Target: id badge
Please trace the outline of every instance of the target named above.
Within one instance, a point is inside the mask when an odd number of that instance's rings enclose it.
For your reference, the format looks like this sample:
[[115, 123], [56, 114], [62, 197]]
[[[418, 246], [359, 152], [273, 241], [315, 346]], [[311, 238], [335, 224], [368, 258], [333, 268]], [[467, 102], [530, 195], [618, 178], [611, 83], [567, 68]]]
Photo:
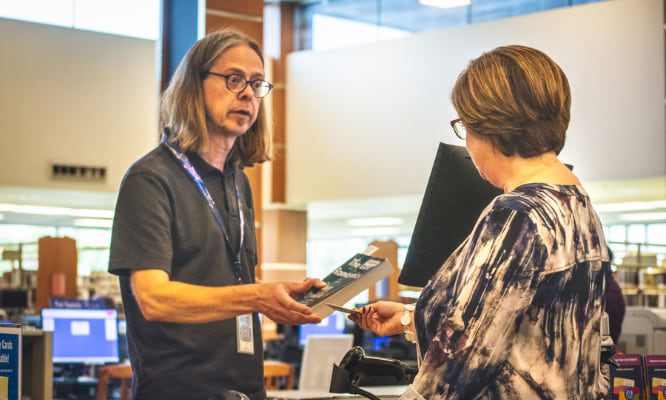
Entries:
[[247, 354], [254, 354], [253, 327], [252, 318], [252, 314], [245, 314], [236, 317], [237, 327], [237, 349], [238, 353]]

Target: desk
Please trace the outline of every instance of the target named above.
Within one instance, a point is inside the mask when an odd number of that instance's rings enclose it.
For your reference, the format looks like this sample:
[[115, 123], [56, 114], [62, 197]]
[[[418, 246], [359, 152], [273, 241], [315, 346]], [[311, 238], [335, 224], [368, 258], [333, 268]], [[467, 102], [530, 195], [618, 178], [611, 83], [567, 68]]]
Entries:
[[53, 374], [52, 351], [52, 332], [47, 332], [40, 330], [23, 329], [23, 334], [22, 357], [22, 396], [28, 397], [32, 400], [51, 400], [53, 397]]
[[[279, 391], [267, 391], [267, 400], [337, 400], [364, 399], [366, 398], [358, 394], [338, 393], [329, 393], [316, 391], [298, 390], [283, 390]], [[382, 399], [391, 400], [400, 398], [407, 388], [407, 386], [402, 386], [373, 386], [361, 387], [365, 390]]]

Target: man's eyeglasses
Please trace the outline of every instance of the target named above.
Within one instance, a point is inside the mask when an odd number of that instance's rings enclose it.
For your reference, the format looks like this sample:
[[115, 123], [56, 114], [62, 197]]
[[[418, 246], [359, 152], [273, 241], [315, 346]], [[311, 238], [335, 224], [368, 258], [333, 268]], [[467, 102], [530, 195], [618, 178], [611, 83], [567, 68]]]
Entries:
[[450, 121], [450, 123], [457, 137], [463, 140], [465, 140], [466, 135], [466, 131], [465, 127], [462, 122], [460, 118]]
[[225, 78], [227, 89], [235, 93], [239, 93], [245, 90], [248, 84], [249, 84], [255, 97], [260, 98], [266, 97], [273, 87], [272, 84], [264, 80], [259, 79], [255, 80], [246, 80], [243, 76], [236, 74], [230, 74], [226, 75], [208, 71], [207, 74], [213, 75]]

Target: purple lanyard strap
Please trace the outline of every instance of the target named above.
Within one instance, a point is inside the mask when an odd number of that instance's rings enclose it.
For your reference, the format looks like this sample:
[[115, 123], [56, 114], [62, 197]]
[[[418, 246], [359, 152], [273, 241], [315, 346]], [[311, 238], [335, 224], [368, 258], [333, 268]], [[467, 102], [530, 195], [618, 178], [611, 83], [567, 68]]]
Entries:
[[[222, 217], [213, 199], [200, 176], [192, 165], [188, 157], [180, 151], [176, 143], [164, 142], [185, 169], [193, 180], [206, 201], [217, 222], [230, 249], [233, 250], [231, 242]], [[233, 176], [240, 220], [240, 233], [239, 248], [235, 253], [234, 268], [239, 284], [242, 283], [242, 275], [241, 254], [243, 246], [244, 236], [244, 216], [243, 209], [235, 171]]]

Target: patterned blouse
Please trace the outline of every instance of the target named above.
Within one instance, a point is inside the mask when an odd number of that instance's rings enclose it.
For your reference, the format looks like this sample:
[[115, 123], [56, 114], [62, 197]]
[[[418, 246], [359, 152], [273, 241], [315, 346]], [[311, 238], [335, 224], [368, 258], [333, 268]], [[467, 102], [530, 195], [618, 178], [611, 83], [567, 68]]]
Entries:
[[535, 183], [523, 185], [496, 198], [483, 212], [470, 235], [448, 259], [423, 290], [417, 305], [415, 318], [422, 360], [419, 372], [402, 399], [602, 399], [608, 390], [608, 377], [600, 364], [600, 319], [604, 311], [607, 280], [610, 275], [609, 257], [600, 222], [583, 187]]

